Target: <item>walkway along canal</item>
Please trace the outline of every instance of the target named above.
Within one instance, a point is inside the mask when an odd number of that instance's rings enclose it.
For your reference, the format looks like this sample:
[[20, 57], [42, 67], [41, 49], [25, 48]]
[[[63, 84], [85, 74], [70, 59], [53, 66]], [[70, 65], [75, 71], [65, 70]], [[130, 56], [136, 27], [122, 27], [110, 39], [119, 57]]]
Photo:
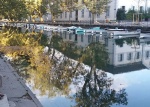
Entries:
[[2, 88], [1, 86], [0, 91], [2, 94], [6, 94], [9, 102], [10, 102], [11, 105], [12, 103], [12, 101], [14, 106], [9, 106], [12, 107], [42, 107], [41, 103], [40, 103], [36, 97], [31, 91], [25, 84], [25, 83], [20, 76], [19, 77], [15, 70], [9, 63], [6, 58], [1, 55], [0, 58], [0, 73], [2, 76]]

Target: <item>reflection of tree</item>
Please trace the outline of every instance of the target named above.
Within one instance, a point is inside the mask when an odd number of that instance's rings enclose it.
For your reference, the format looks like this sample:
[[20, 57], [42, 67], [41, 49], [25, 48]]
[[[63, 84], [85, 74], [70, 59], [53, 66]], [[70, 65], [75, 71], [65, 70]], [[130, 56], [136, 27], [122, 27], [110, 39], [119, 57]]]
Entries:
[[91, 67], [95, 66], [97, 68], [104, 69], [105, 68], [107, 63], [108, 63], [108, 54], [104, 46], [99, 42], [95, 43], [92, 43], [87, 47], [83, 53], [81, 59], [84, 61], [82, 62], [90, 66]]
[[130, 37], [130, 38], [116, 39], [115, 41], [116, 45], [121, 46], [119, 47], [123, 47], [124, 42], [125, 43], [129, 45], [131, 45], [135, 43], [133, 42], [137, 42], [138, 46], [140, 43], [139, 38], [134, 37]]
[[88, 73], [85, 77], [85, 81], [83, 87], [80, 87], [78, 91], [75, 95], [75, 99], [77, 103], [76, 106], [77, 107], [109, 107], [113, 104], [120, 104], [127, 105], [127, 99], [126, 97], [127, 95], [124, 89], [117, 91], [113, 89], [110, 88], [111, 84], [112, 84], [112, 80], [109, 78], [107, 78], [107, 74], [103, 72], [99, 73], [101, 71], [94, 71], [94, 74]]

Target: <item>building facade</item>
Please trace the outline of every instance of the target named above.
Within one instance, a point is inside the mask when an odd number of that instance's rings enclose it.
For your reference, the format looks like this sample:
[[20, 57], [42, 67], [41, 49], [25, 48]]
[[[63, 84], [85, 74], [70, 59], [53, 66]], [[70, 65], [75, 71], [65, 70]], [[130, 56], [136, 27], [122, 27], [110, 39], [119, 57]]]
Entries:
[[[57, 21], [73, 21], [90, 22], [92, 19], [91, 20], [92, 16], [92, 15], [90, 11], [85, 7], [83, 9], [70, 12], [70, 13], [68, 12], [64, 12], [57, 17], [56, 20]], [[107, 11], [101, 14], [95, 14], [94, 21], [94, 22], [99, 21], [99, 22], [109, 20], [116, 20], [117, 3], [117, 0], [113, 0], [108, 4], [107, 8], [108, 7]]]

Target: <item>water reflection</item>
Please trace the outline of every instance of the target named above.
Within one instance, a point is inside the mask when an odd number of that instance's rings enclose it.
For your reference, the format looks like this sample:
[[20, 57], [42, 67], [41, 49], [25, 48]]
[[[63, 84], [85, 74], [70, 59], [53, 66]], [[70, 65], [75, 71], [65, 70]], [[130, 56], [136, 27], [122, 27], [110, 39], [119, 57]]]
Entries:
[[[115, 104], [126, 105], [128, 104], [127, 98], [127, 94], [125, 90], [126, 87], [121, 87], [122, 82], [116, 86], [120, 88], [113, 88], [114, 83], [113, 78], [109, 73], [96, 69], [98, 68], [105, 69], [102, 67], [106, 66], [109, 56], [109, 64], [113, 65], [113, 68], [110, 69], [110, 72], [117, 73], [133, 71], [133, 68], [130, 69], [122, 68], [126, 66], [128, 68], [132, 65], [140, 64], [142, 63], [148, 67], [149, 60], [145, 58], [149, 58], [149, 43], [147, 38], [138, 39], [136, 35], [134, 38], [126, 39], [120, 39], [120, 42], [118, 39], [107, 37], [107, 35], [99, 35], [95, 34], [94, 36], [80, 35], [74, 35], [70, 33], [66, 32], [43, 32], [48, 35], [49, 40], [45, 41], [48, 43], [46, 45], [50, 48], [48, 53], [43, 53], [42, 49], [45, 45], [40, 42], [34, 42], [34, 39], [38, 40], [34, 34], [32, 35], [27, 34], [31, 39], [35, 46], [29, 44], [23, 46], [28, 47], [21, 49], [19, 52], [15, 51], [11, 51], [7, 50], [7, 52], [14, 53], [16, 52], [15, 56], [18, 57], [13, 61], [17, 63], [18, 69], [23, 69], [26, 73], [25, 74], [27, 82], [30, 87], [33, 91], [38, 90], [37, 96], [45, 99], [41, 101], [44, 107], [48, 107], [52, 105], [53, 107], [62, 106], [68, 107], [72, 106], [79, 107], [79, 106], [86, 107], [107, 107], [111, 106]], [[143, 68], [138, 65], [139, 69], [135, 66], [135, 71]], [[23, 35], [21, 40], [27, 40]], [[89, 66], [83, 64], [83, 62], [89, 65]], [[58, 104], [60, 100], [64, 101]], [[63, 40], [64, 37], [69, 39]], [[83, 43], [85, 42], [90, 41], [86, 44]], [[114, 68], [118, 68], [118, 72]], [[64, 102], [69, 102], [65, 105]], [[68, 38], [74, 38], [73, 40]], [[136, 53], [140, 51], [140, 54]], [[25, 64], [27, 66], [21, 66]], [[82, 48], [87, 46], [87, 48]], [[102, 41], [102, 43], [99, 42]]]
[[[73, 101], [70, 105], [66, 105], [66, 107], [72, 106], [79, 107], [79, 106], [86, 107], [108, 107], [112, 105], [113, 104], [120, 104], [127, 105], [127, 94], [123, 88], [118, 90], [113, 89], [111, 86], [113, 82], [112, 78], [107, 77], [106, 73], [100, 70], [92, 69], [87, 66], [85, 68], [85, 65], [83, 64], [78, 65], [78, 62], [72, 60], [62, 55], [61, 54], [58, 58], [58, 52], [55, 52], [54, 59], [52, 59], [59, 62], [52, 66], [54, 66], [52, 70], [49, 75], [45, 75], [42, 79], [38, 79], [39, 72], [30, 72], [31, 74], [30, 75], [34, 75], [34, 76], [37, 80], [32, 87], [32, 88], [37, 89], [40, 91], [40, 95], [46, 95], [51, 99], [56, 98], [54, 101], [56, 104], [59, 99], [70, 99], [70, 101]], [[33, 81], [33, 76], [30, 78], [28, 78], [28, 80]], [[47, 83], [46, 81], [49, 81], [47, 85], [45, 85], [45, 81]], [[61, 103], [57, 105], [61, 106]], [[49, 78], [49, 80], [46, 79]], [[51, 104], [50, 101], [49, 104]]]
[[127, 105], [127, 94], [124, 89], [122, 89], [118, 91], [115, 90], [110, 88], [110, 87], [112, 84], [112, 80], [109, 78], [107, 78], [107, 74], [103, 72], [99, 73], [101, 71], [94, 71], [93, 77], [89, 72], [86, 76], [85, 79], [85, 81], [83, 87], [79, 87], [79, 88], [76, 94], [75, 93], [75, 98], [77, 103], [76, 107], [105, 107], [109, 107], [113, 104], [120, 104]]

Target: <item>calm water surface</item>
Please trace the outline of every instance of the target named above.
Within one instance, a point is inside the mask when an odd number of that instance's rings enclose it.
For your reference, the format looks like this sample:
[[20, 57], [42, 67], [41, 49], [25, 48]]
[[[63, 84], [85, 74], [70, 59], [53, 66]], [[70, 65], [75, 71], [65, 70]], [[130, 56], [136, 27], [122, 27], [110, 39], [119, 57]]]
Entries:
[[[127, 96], [127, 100], [128, 104], [126, 105], [119, 105], [113, 104], [112, 107], [145, 107], [149, 107], [150, 105], [149, 99], [150, 97], [150, 92], [149, 94], [150, 86], [149, 87], [150, 79], [150, 70], [146, 69], [141, 69], [143, 70], [132, 71], [127, 73], [115, 74], [108, 73], [108, 77], [109, 76], [114, 79], [114, 81], [112, 85], [113, 89], [118, 90], [121, 88], [125, 88], [126, 90]], [[46, 95], [40, 95], [40, 94], [39, 90], [33, 90], [31, 86], [30, 87], [40, 101], [44, 107], [69, 107], [75, 105], [75, 101], [73, 99], [67, 98], [68, 96], [58, 94], [57, 96], [49, 97]], [[77, 87], [72, 88], [74, 86], [69, 86], [71, 87], [71, 94], [74, 94], [76, 92], [77, 88]]]
[[[30, 59], [30, 67], [28, 64], [28, 57], [19, 60], [18, 63], [22, 64], [23, 71], [22, 75], [26, 80], [27, 85], [33, 92], [39, 100], [42, 103], [43, 107], [150, 107], [150, 84], [149, 86], [150, 80], [150, 40], [148, 36], [145, 38], [134, 37], [130, 38], [124, 38], [123, 36], [115, 37], [106, 37], [105, 32], [104, 31], [104, 35], [98, 34], [74, 34], [67, 32], [50, 32], [46, 31], [45, 34], [49, 37], [47, 45], [51, 45], [51, 54], [37, 54], [44, 51], [39, 51], [42, 47], [35, 47], [35, 53]], [[70, 52], [71, 48], [73, 51], [74, 44], [83, 47], [87, 47], [84, 54], [79, 49], [74, 51], [81, 54], [76, 58], [83, 58], [82, 61], [86, 59], [87, 62], [92, 62], [93, 67], [90, 67], [82, 63], [78, 63], [77, 61], [67, 57], [66, 55], [72, 57], [76, 54]], [[105, 48], [108, 50], [109, 64], [112, 66], [107, 66], [105, 70], [101, 70], [107, 59], [104, 54], [108, 52], [104, 52]], [[55, 49], [65, 50], [64, 55]], [[101, 69], [95, 69], [95, 65]], [[92, 42], [95, 45], [88, 45]], [[102, 44], [98, 44], [100, 40]], [[94, 49], [96, 52], [92, 53]], [[81, 55], [83, 57], [78, 57]], [[101, 53], [97, 53], [100, 51]]]
[[[63, 67], [59, 64], [52, 68], [57, 71], [53, 72], [52, 77], [48, 77], [46, 74], [45, 77], [40, 77], [40, 74], [29, 74], [34, 77], [28, 80], [27, 84], [30, 88], [36, 95], [40, 102], [42, 103], [43, 107], [85, 107], [89, 106], [90, 107], [110, 107], [108, 106], [115, 107], [150, 107], [150, 101], [149, 103], [150, 95], [150, 85], [149, 87], [150, 79], [149, 61], [150, 55], [150, 45], [145, 43], [147, 42], [137, 43], [141, 40], [136, 39], [136, 43], [130, 43], [133, 41], [130, 39], [126, 39], [126, 41], [122, 40], [117, 41], [110, 39], [108, 39], [107, 49], [109, 50], [110, 59], [116, 67], [105, 70], [106, 72], [100, 70], [92, 73], [91, 75], [89, 72], [89, 68], [84, 66], [84, 65], [78, 69], [76, 73], [72, 75], [73, 70], [62, 70], [57, 66]], [[63, 37], [65, 41], [69, 39], [72, 41], [76, 41], [77, 45], [85, 46], [89, 45], [85, 43], [89, 43], [91, 36], [83, 35], [69, 35], [66, 33], [60, 33], [61, 37]], [[106, 42], [103, 37], [96, 36], [95, 34], [95, 38]], [[51, 32], [47, 32], [47, 35], [51, 35]], [[134, 61], [133, 64], [128, 64], [133, 61]], [[118, 67], [120, 64], [124, 65]], [[135, 64], [134, 62], [139, 62]], [[131, 53], [129, 57], [129, 53]]]
[[[62, 70], [62, 74], [60, 69], [59, 74], [54, 74], [54, 78], [56, 77], [56, 79], [54, 79], [45, 80], [46, 77], [41, 78], [37, 77], [35, 78], [39, 78], [41, 82], [43, 79], [43, 82], [41, 86], [37, 86], [41, 84], [40, 83], [38, 84], [39, 79], [31, 79], [27, 84], [30, 88], [36, 95], [44, 107], [70, 107], [74, 106], [79, 107], [88, 107], [86, 106], [95, 107], [110, 107], [108, 106], [115, 107], [150, 107], [150, 101], [149, 103], [150, 95], [150, 85], [149, 87], [150, 79], [150, 70], [145, 66], [148, 66], [148, 60], [144, 58], [143, 58], [145, 54], [143, 50], [150, 50], [149, 46], [141, 44], [139, 48], [135, 47], [131, 50], [131, 45], [126, 44], [121, 47], [120, 47], [116, 45], [116, 49], [120, 50], [118, 51], [130, 50], [135, 53], [139, 50], [143, 55], [140, 56], [144, 59], [141, 59], [140, 63], [139, 63], [133, 67], [132, 65], [127, 66], [119, 67], [119, 70], [114, 69], [116, 68], [111, 69], [107, 72], [101, 73], [103, 71], [99, 70], [100, 71], [96, 72], [96, 76], [92, 75], [90, 79], [88, 79], [88, 70], [86, 70], [82, 67], [80, 69], [76, 76], [75, 74], [71, 75], [73, 70], [69, 71]], [[59, 72], [59, 69], [55, 65], [54, 69], [58, 69]], [[81, 72], [80, 71], [85, 70], [84, 72], [85, 73]], [[67, 35], [65, 35], [65, 38], [67, 38]], [[98, 86], [95, 89], [94, 86]], [[63, 77], [64, 73], [66, 75]], [[110, 83], [110, 79], [112, 80]], [[49, 81], [48, 83], [46, 82]], [[33, 83], [38, 83], [36, 84]]]

